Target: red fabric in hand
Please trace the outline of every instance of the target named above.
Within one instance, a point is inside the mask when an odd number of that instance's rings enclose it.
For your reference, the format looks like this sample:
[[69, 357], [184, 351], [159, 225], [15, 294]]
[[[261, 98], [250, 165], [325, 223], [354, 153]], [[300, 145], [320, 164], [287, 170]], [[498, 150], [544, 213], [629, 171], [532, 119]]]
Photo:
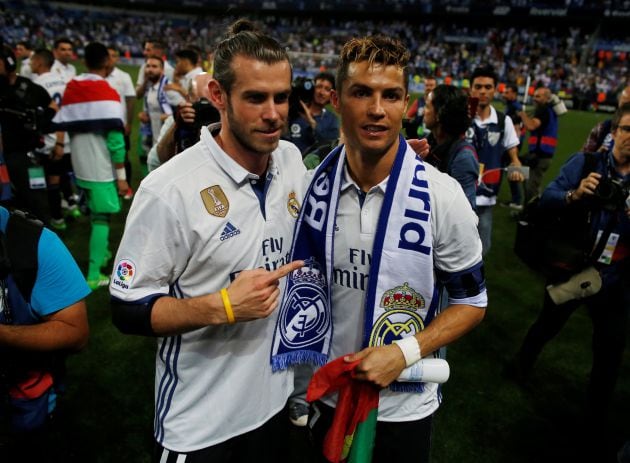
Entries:
[[341, 461], [346, 436], [353, 435], [358, 424], [366, 419], [371, 410], [378, 408], [379, 394], [379, 389], [371, 383], [354, 379], [354, 368], [359, 364], [360, 360], [349, 363], [345, 362], [343, 357], [339, 357], [321, 368], [314, 374], [309, 384], [307, 392], [307, 401], [312, 402], [335, 392], [339, 392], [338, 400], [332, 425], [326, 435], [324, 442], [323, 454], [330, 462], [337, 463]]

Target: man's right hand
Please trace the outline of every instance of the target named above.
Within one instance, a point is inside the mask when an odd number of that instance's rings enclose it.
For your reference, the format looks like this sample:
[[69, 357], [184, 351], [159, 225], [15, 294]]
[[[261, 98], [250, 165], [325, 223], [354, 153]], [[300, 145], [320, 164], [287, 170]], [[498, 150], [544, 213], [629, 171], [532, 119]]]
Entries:
[[195, 120], [195, 111], [191, 102], [183, 102], [179, 107], [179, 113], [181, 120], [185, 123], [190, 124], [194, 124]]
[[241, 271], [226, 291], [230, 300], [235, 320], [244, 321], [265, 318], [271, 314], [278, 305], [280, 295], [279, 280], [298, 268], [304, 266], [304, 261], [293, 261], [273, 271], [268, 271], [261, 268]]
[[582, 199], [586, 195], [593, 195], [599, 183], [601, 178], [601, 174], [595, 172], [591, 172], [590, 174], [581, 180], [579, 187], [575, 190], [574, 196], [576, 200]]

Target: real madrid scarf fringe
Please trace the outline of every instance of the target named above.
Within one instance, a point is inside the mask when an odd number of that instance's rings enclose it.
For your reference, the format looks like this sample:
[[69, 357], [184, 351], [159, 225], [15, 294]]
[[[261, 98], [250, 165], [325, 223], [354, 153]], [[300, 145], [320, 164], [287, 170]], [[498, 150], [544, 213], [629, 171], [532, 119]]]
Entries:
[[[418, 333], [434, 317], [438, 302], [433, 265], [430, 193], [424, 164], [400, 136], [398, 151], [387, 183], [387, 187], [375, 234], [366, 298], [363, 337], [363, 347], [386, 345], [397, 339]], [[320, 366], [327, 362], [334, 329], [332, 321], [332, 283], [335, 221], [344, 171], [346, 153], [343, 146], [332, 151], [318, 168], [308, 189], [297, 221], [292, 248], [292, 260], [304, 260], [307, 264], [288, 276], [273, 341], [271, 364], [274, 372], [301, 363], [308, 363]], [[392, 383], [391, 389], [401, 391], [423, 391], [422, 383]]]

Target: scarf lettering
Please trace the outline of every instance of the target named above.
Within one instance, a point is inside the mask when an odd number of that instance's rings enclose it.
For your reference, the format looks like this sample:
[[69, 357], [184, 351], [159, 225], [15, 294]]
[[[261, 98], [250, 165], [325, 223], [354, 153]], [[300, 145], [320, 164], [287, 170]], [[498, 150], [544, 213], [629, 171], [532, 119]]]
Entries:
[[429, 209], [430, 199], [427, 181], [420, 177], [425, 170], [423, 164], [418, 164], [412, 179], [412, 185], [409, 191], [408, 198], [418, 199], [420, 203], [413, 201], [408, 202], [419, 207], [412, 209], [407, 208], [404, 212], [404, 217], [418, 221], [404, 223], [400, 230], [400, 236], [398, 248], [418, 252], [427, 255], [431, 253], [431, 247], [421, 244], [426, 240], [424, 224], [418, 222], [428, 222], [430, 207]]

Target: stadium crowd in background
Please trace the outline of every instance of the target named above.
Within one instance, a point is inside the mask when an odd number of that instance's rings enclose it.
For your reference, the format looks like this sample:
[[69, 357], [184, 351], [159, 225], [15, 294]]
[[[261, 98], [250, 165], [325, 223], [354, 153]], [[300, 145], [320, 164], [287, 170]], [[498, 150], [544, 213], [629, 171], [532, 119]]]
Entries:
[[[626, 84], [629, 55], [626, 51], [613, 51], [614, 39], [605, 37], [608, 31], [585, 27], [559, 28], [477, 27], [468, 20], [442, 22], [428, 21], [413, 24], [405, 20], [337, 20], [328, 16], [324, 21], [313, 18], [261, 15], [260, 19], [291, 52], [329, 55], [322, 63], [331, 68], [344, 41], [355, 34], [364, 35], [377, 31], [393, 36], [403, 37], [412, 54], [412, 75], [422, 76], [433, 75], [441, 79], [468, 85], [467, 78], [474, 69], [482, 64], [490, 64], [495, 68], [500, 82], [514, 82], [521, 86], [525, 84], [527, 75], [531, 75], [535, 84], [542, 84], [553, 92], [573, 99], [574, 106], [587, 110], [588, 105], [614, 101], [618, 90]], [[175, 18], [161, 14], [106, 9], [90, 10], [59, 8], [49, 5], [33, 6], [25, 3], [18, 11], [8, 9], [0, 20], [7, 41], [27, 40], [36, 47], [48, 46], [60, 34], [70, 34], [78, 53], [92, 39], [116, 46], [130, 58], [155, 54], [163, 55], [193, 45], [206, 52], [211, 51], [219, 38], [222, 25], [235, 18], [228, 16], [192, 16], [179, 15]], [[292, 60], [295, 69], [315, 74], [320, 62], [307, 55], [299, 55]], [[147, 49], [143, 42], [146, 37], [160, 37], [164, 42], [162, 50]], [[167, 63], [165, 73], [172, 80]]]

